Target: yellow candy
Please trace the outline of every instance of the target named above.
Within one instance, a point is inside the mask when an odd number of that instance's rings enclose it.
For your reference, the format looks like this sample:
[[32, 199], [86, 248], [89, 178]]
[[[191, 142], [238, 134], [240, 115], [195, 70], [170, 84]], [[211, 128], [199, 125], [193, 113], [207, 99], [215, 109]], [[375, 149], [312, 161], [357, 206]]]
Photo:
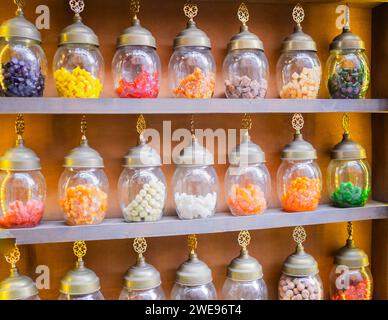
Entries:
[[99, 79], [94, 77], [87, 71], [78, 67], [77, 67], [71, 72], [63, 67], [54, 72], [54, 77], [56, 84], [57, 91], [59, 96], [67, 98], [99, 98], [102, 90], [102, 85]]

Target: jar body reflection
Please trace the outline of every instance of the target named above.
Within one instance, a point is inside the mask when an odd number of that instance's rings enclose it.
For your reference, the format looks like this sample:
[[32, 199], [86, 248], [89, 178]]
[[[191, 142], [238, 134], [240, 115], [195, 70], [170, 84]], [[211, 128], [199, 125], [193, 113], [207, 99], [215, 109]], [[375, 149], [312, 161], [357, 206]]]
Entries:
[[362, 99], [366, 97], [370, 82], [370, 72], [368, 60], [363, 50], [346, 49], [348, 50], [331, 50], [327, 63], [327, 86], [331, 98], [338, 99]]
[[226, 279], [222, 290], [223, 294], [223, 298], [226, 300], [268, 300], [268, 290], [266, 285], [263, 279], [259, 279], [252, 281], [234, 281], [230, 279]]
[[373, 281], [371, 272], [369, 267], [352, 268], [345, 266], [339, 266], [335, 265], [331, 271], [330, 278], [330, 300], [371, 300], [373, 296]]
[[160, 77], [161, 71], [160, 60], [155, 49], [147, 46], [125, 46], [117, 49], [116, 53], [113, 59], [112, 66], [114, 81], [114, 89], [120, 98], [155, 98], [158, 96], [160, 85]]
[[37, 42], [21, 38], [11, 38], [7, 40], [3, 38], [0, 42], [0, 64], [1, 68], [0, 77], [0, 96], [15, 97], [39, 97], [43, 96], [45, 85], [45, 81], [47, 69], [47, 61], [43, 50]]
[[224, 61], [223, 66], [225, 92], [226, 98], [241, 98], [250, 99], [265, 98], [267, 92], [269, 71], [268, 61], [263, 51], [256, 49], [240, 49], [238, 50], [233, 50], [228, 53]]
[[0, 192], [1, 193], [0, 200], [1, 204], [0, 209], [0, 228], [24, 228], [33, 227], [39, 224], [43, 216], [44, 210], [44, 204], [46, 196], [46, 185], [45, 180], [41, 172], [37, 170], [35, 171], [0, 171], [0, 183], [1, 187]]
[[279, 300], [324, 300], [323, 286], [319, 274], [314, 275], [301, 277], [289, 276], [283, 273], [279, 281], [278, 290], [278, 296]]
[[99, 291], [89, 294], [81, 295], [76, 295], [64, 294], [62, 292], [58, 298], [58, 300], [105, 300], [101, 292]]
[[321, 75], [321, 67], [319, 59], [316, 53], [311, 51], [292, 51], [288, 52], [282, 53], [277, 63], [277, 67], [276, 71], [277, 75], [277, 85], [280, 98], [291, 99], [314, 99], [318, 97], [320, 87]]
[[320, 170], [315, 160], [282, 160], [282, 163], [278, 170], [277, 177], [278, 196], [284, 211], [291, 212], [312, 211], [316, 209], [320, 201], [322, 185], [321, 181], [322, 179]]
[[364, 160], [331, 160], [327, 173], [327, 188], [333, 205], [344, 208], [349, 207], [357, 207], [364, 206], [368, 200], [371, 192], [371, 177], [370, 168], [368, 162]]
[[218, 178], [213, 166], [185, 166], [179, 165], [175, 170], [173, 178], [173, 188], [175, 208], [180, 219], [187, 219], [206, 218], [214, 215], [216, 210], [218, 191]]
[[64, 213], [65, 223], [69, 225], [99, 224], [103, 221], [107, 210], [108, 202], [108, 190], [109, 186], [107, 177], [103, 169], [71, 168], [66, 168], [62, 174], [59, 183], [59, 195], [60, 205]]
[[268, 206], [271, 186], [271, 180], [266, 164], [262, 163], [260, 164], [245, 166], [230, 166], [226, 173], [224, 182], [225, 186], [226, 199], [229, 209], [233, 215], [238, 216], [259, 214], [265, 211]]
[[217, 298], [216, 290], [213, 283], [211, 282], [205, 285], [193, 286], [187, 286], [175, 283], [171, 294], [171, 299], [174, 300], [216, 300]]
[[57, 91], [59, 97], [72, 98], [99, 98], [102, 90], [104, 78], [104, 65], [103, 58], [98, 47], [93, 45], [67, 44], [59, 47], [56, 52], [54, 57], [53, 64], [54, 78]]
[[169, 61], [169, 81], [173, 96], [179, 98], [210, 98], [213, 96], [215, 87], [215, 75], [216, 69], [214, 59], [209, 48], [201, 47], [179, 47], [174, 50], [174, 52]]
[[147, 290], [130, 290], [124, 287], [120, 295], [119, 300], [165, 300], [165, 295], [162, 288], [159, 285], [158, 287]]
[[163, 214], [167, 196], [165, 177], [160, 167], [143, 167], [141, 168], [124, 168], [118, 183], [118, 189], [121, 209], [124, 217], [127, 222], [155, 221], [160, 220]]

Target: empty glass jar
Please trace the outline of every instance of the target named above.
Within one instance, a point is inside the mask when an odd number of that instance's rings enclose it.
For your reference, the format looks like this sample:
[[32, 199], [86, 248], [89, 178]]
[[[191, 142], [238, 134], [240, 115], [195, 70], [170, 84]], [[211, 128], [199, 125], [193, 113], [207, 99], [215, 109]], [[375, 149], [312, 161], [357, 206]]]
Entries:
[[242, 24], [240, 32], [231, 39], [228, 46], [228, 53], [224, 60], [223, 67], [225, 94], [227, 98], [241, 98], [250, 99], [265, 98], [268, 86], [269, 68], [268, 61], [264, 53], [264, 47], [262, 41], [254, 34], [249, 31], [247, 24], [249, 14], [247, 8], [244, 3], [239, 6], [238, 16]]
[[3, 22], [0, 26], [0, 96], [13, 97], [42, 97], [45, 86], [45, 81], [47, 69], [47, 62], [44, 51], [41, 46], [41, 35], [34, 24], [25, 19], [22, 7], [18, 5], [18, 9], [16, 13], [16, 17]]
[[160, 165], [162, 165], [160, 156], [146, 141], [144, 137], [140, 133], [140, 142], [137, 146], [130, 149], [124, 159], [124, 168], [119, 179], [118, 185], [118, 189], [120, 205], [124, 218], [128, 222], [155, 221], [161, 219], [164, 211], [167, 195], [166, 181]]
[[104, 163], [102, 158], [99, 153], [88, 145], [88, 140], [83, 132], [80, 146], [72, 150], [69, 155], [65, 157], [64, 165], [65, 169], [60, 178], [59, 183], [59, 195], [60, 205], [63, 211], [66, 224], [71, 225], [99, 224], [103, 221], [107, 210], [108, 202], [108, 190], [109, 186], [108, 179], [104, 171]]
[[343, 140], [335, 146], [331, 153], [331, 159], [327, 171], [327, 188], [332, 202], [334, 206], [345, 208], [350, 207], [360, 207], [365, 205], [371, 193], [371, 174], [370, 167], [366, 159], [366, 152], [363, 147], [349, 138], [349, 133], [345, 132], [343, 136]]
[[361, 99], [366, 97], [370, 82], [370, 71], [368, 59], [365, 53], [365, 43], [361, 38], [350, 31], [349, 25], [345, 25], [342, 33], [336, 37], [330, 45], [330, 55], [327, 61], [327, 86], [331, 98], [338, 99]]
[[24, 131], [24, 122], [23, 117], [19, 115], [16, 124], [17, 141], [15, 147], [8, 150], [0, 159], [0, 182], [1, 186], [0, 193], [0, 228], [23, 228], [34, 227], [39, 224], [43, 216], [46, 196], [46, 185], [44, 177], [41, 171], [41, 164], [39, 159], [35, 152], [25, 146], [22, 136]]
[[119, 37], [117, 43], [117, 49], [112, 62], [112, 68], [114, 80], [114, 88], [117, 94], [121, 98], [156, 98], [159, 92], [161, 71], [160, 60], [156, 50], [156, 44], [155, 39], [149, 31], [140, 25], [140, 21], [135, 14], [132, 24], [129, 28], [125, 29]]
[[229, 156], [230, 165], [225, 175], [224, 183], [225, 187], [226, 199], [229, 209], [233, 215], [239, 216], [256, 215], [264, 212], [268, 206], [271, 186], [271, 180], [269, 172], [265, 164], [265, 154], [259, 146], [251, 142], [248, 130], [243, 135], [242, 141], [231, 153]]
[[82, 23], [81, 15], [82, 10], [78, 7], [76, 2], [70, 2], [71, 9], [75, 12], [74, 23], [62, 30], [59, 41], [59, 46], [54, 56], [53, 63], [54, 78], [57, 92], [60, 97], [71, 98], [99, 98], [103, 87], [104, 67], [104, 61], [99, 49], [99, 42], [98, 38], [92, 29]]
[[321, 197], [322, 182], [321, 172], [317, 163], [316, 164], [317, 155], [316, 151], [311, 144], [304, 140], [300, 131], [303, 126], [303, 117], [299, 114], [295, 114], [293, 118], [293, 126], [296, 131], [293, 141], [286, 145], [283, 150], [281, 156], [282, 162], [277, 173], [277, 188], [279, 200], [284, 211], [289, 212], [314, 211], [317, 207]]
[[278, 60], [276, 69], [278, 90], [280, 98], [291, 99], [313, 99], [318, 97], [321, 79], [321, 65], [317, 53], [316, 44], [312, 38], [302, 31], [301, 23], [304, 18], [304, 12], [302, 6], [298, 5], [293, 9], [293, 16], [294, 20], [297, 24], [293, 33], [284, 40], [282, 44], [281, 55]]
[[[198, 11], [197, 7], [193, 5], [195, 9], [191, 10], [185, 10], [185, 14], [190, 18], [186, 28], [177, 35], [174, 40], [174, 51], [170, 59], [169, 66], [169, 81], [173, 96], [179, 98], [210, 98], [213, 96], [215, 87], [215, 77], [216, 67], [214, 59], [211, 53], [211, 44], [210, 40], [204, 32], [196, 27], [196, 24], [193, 19]], [[185, 8], [192, 5], [188, 4]]]
[[217, 174], [213, 166], [214, 162], [213, 156], [208, 150], [198, 143], [197, 139], [193, 136], [190, 144], [183, 149], [179, 156], [175, 157], [174, 162], [177, 166], [173, 176], [173, 186], [174, 202], [177, 213], [180, 219], [191, 219], [212, 217], [215, 214], [219, 187]]

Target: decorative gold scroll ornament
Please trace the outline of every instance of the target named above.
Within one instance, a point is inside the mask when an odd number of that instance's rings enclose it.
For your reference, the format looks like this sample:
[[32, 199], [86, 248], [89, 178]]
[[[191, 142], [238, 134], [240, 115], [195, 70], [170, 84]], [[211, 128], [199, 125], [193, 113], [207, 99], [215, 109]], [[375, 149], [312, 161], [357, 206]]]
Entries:
[[197, 248], [197, 244], [198, 244], [196, 235], [194, 233], [193, 235], [189, 235], [187, 239], [188, 243], [188, 247], [190, 251], [191, 256], [192, 255], [196, 253], [195, 252]]
[[350, 130], [350, 118], [348, 114], [346, 113], [344, 113], [342, 119], [342, 127], [344, 131], [345, 134], [349, 134]]
[[5, 259], [7, 263], [11, 264], [11, 267], [14, 268], [16, 267], [16, 263], [20, 260], [20, 251], [16, 244], [15, 244], [14, 248], [11, 250], [9, 254], [5, 256]]
[[238, 9], [237, 15], [240, 22], [245, 26], [248, 21], [249, 21], [249, 11], [247, 7], [244, 2], [242, 3], [241, 3]]
[[304, 125], [304, 119], [301, 113], [295, 113], [292, 118], [292, 126], [296, 131], [297, 134], [300, 134], [300, 132], [302, 129]]
[[146, 122], [144, 117], [141, 113], [141, 116], [140, 114], [137, 120], [136, 126], [137, 134], [142, 135], [146, 129]]
[[24, 117], [22, 114], [18, 114], [15, 123], [15, 133], [16, 131], [18, 141], [22, 140], [25, 129], [25, 124]]
[[69, 3], [71, 10], [78, 16], [84, 11], [85, 5], [84, 1], [82, 0], [70, 0]]
[[238, 243], [243, 250], [245, 251], [249, 245], [251, 240], [251, 237], [249, 231], [245, 230], [244, 230], [240, 232], [238, 236]]
[[185, 4], [183, 9], [184, 13], [190, 20], [191, 21], [193, 21], [194, 17], [196, 17], [198, 13], [198, 6], [190, 1]]
[[140, 11], [140, 1], [138, 0], [131, 0], [130, 3], [130, 11], [133, 16], [134, 19], [137, 19], [137, 16]]
[[137, 237], [139, 238], [135, 238], [133, 244], [134, 251], [137, 253], [139, 258], [141, 258], [146, 251], [147, 249], [147, 244], [146, 239], [142, 237]]
[[303, 244], [305, 241], [307, 237], [307, 235], [305, 229], [301, 226], [296, 226], [293, 232], [293, 238], [294, 240], [297, 244], [299, 248], [303, 248]]
[[300, 28], [301, 23], [303, 22], [305, 17], [305, 13], [303, 8], [299, 3], [293, 8], [292, 17], [293, 15], [293, 19], [297, 24]]
[[14, 3], [17, 7], [17, 14], [21, 13], [23, 12], [23, 8], [24, 8], [26, 4], [25, 0], [14, 0]]
[[87, 247], [85, 241], [75, 241], [73, 245], [73, 249], [74, 255], [78, 258], [78, 262], [81, 262], [83, 257], [85, 256], [87, 251]]
[[249, 114], [245, 113], [242, 119], [241, 125], [242, 129], [249, 130], [251, 130], [252, 126], [252, 120]]

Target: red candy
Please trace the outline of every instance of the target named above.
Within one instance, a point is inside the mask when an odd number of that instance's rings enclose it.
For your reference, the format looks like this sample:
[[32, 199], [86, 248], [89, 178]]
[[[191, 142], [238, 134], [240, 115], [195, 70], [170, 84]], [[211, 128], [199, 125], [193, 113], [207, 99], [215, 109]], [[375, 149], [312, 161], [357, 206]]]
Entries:
[[127, 81], [124, 79], [119, 80], [119, 86], [116, 90], [120, 98], [155, 98], [158, 96], [159, 90], [158, 72], [150, 73], [145, 70], [143, 67], [142, 70], [136, 77], [133, 82]]
[[357, 281], [351, 281], [351, 283], [347, 289], [343, 290], [338, 290], [331, 298], [331, 300], [370, 300], [371, 298], [371, 291], [370, 282], [366, 279], [363, 280], [359, 282]]
[[42, 201], [36, 200], [28, 200], [24, 205], [23, 201], [17, 200], [8, 205], [8, 210], [5, 215], [0, 218], [0, 227], [5, 228], [23, 228], [34, 227], [39, 223], [42, 218], [44, 210], [44, 205]]

